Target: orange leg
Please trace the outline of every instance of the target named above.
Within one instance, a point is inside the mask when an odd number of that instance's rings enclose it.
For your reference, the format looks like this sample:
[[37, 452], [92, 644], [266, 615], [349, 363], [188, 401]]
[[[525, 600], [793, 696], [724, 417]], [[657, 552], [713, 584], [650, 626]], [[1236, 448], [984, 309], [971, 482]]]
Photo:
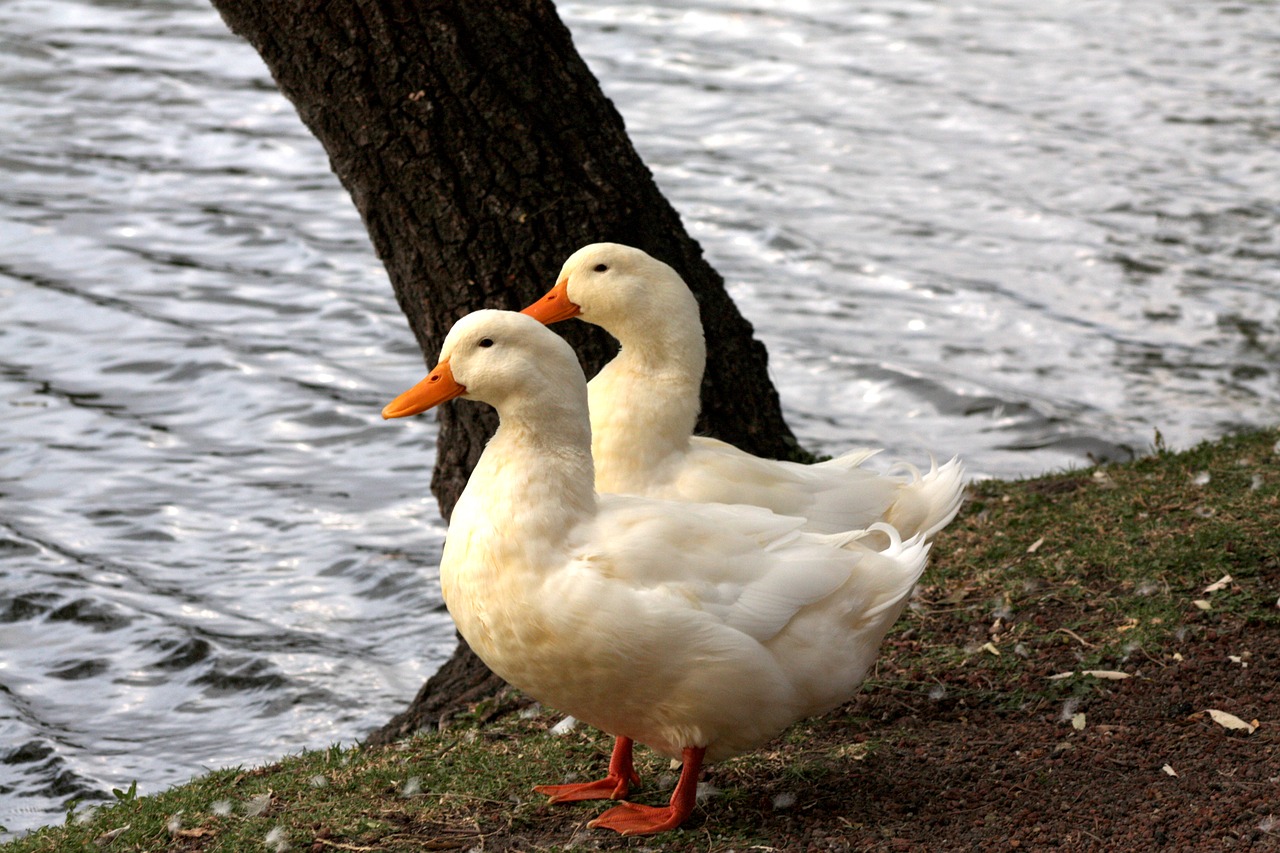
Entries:
[[653, 834], [676, 828], [691, 814], [696, 800], [697, 783], [705, 751], [704, 747], [686, 747], [683, 751], [683, 766], [679, 780], [667, 807], [654, 807], [624, 802], [608, 810], [595, 819], [589, 822], [588, 826], [612, 829], [623, 835], [644, 835]]
[[600, 799], [623, 799], [628, 793], [631, 784], [640, 784], [640, 779], [634, 768], [633, 761], [633, 741], [629, 738], [618, 736], [615, 740], [615, 744], [610, 761], [608, 775], [604, 778], [594, 782], [535, 786], [535, 791], [549, 795], [551, 803], [569, 802]]

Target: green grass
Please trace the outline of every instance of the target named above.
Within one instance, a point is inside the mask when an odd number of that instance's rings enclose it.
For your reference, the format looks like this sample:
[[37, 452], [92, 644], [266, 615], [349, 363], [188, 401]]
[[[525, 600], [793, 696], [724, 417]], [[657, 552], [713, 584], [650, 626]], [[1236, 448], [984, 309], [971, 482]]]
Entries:
[[[1095, 689], [1096, 681], [1081, 675], [1049, 681], [1046, 672], [1133, 668], [1135, 660], [1165, 661], [1186, 637], [1233, 625], [1280, 628], [1276, 578], [1280, 576], [1280, 433], [1270, 431], [1232, 437], [1177, 454], [1163, 450], [1133, 463], [1072, 471], [1022, 481], [977, 483], [961, 516], [939, 539], [919, 598], [895, 629], [867, 690], [921, 696], [944, 685], [949, 696], [1011, 713]], [[531, 789], [534, 784], [600, 774], [608, 758], [609, 738], [582, 728], [560, 738], [546, 733], [555, 716], [512, 714], [482, 728], [462, 719], [445, 732], [417, 736], [389, 748], [335, 747], [288, 757], [265, 768], [220, 770], [154, 796], [135, 797], [126, 789], [110, 807], [74, 809], [65, 825], [42, 829], [1, 847], [7, 853], [74, 850], [396, 850], [472, 849], [498, 837], [531, 839], [517, 849], [576, 849], [601, 843], [599, 834], [578, 835], [582, 820], [601, 809], [600, 804], [550, 808]], [[759, 797], [801, 783], [814, 785], [875, 753], [883, 725], [859, 717], [851, 705], [817, 721], [799, 724], [768, 747], [722, 765], [715, 782], [722, 791], [703, 828], [668, 837], [699, 849], [762, 846]], [[671, 773], [667, 761], [640, 750], [636, 764], [646, 781]], [[665, 795], [648, 785], [640, 800], [659, 803]], [[1207, 594], [1203, 589], [1229, 574], [1231, 581]], [[108, 844], [104, 835], [127, 826]]]
[[[1280, 563], [1280, 538], [1275, 534], [1280, 498], [1280, 458], [1274, 431], [1234, 437], [1178, 454], [1165, 451], [1127, 465], [1111, 466], [1012, 483], [992, 481], [978, 485], [930, 580], [935, 587], [965, 590], [967, 596], [1003, 601], [1012, 610], [1061, 598], [1095, 602], [1099, 612], [1086, 613], [1077, 625], [1051, 626], [1071, 629], [1088, 643], [1095, 663], [1113, 658], [1120, 648], [1159, 640], [1191, 614], [1208, 624], [1224, 612], [1247, 613], [1260, 622], [1280, 625], [1272, 584], [1262, 582], [1266, 572], [1272, 580]], [[1212, 594], [1201, 590], [1228, 574], [1233, 581]], [[1195, 600], [1209, 601], [1212, 609], [1200, 612]], [[1080, 642], [1063, 633], [1063, 642]]]
[[[969, 701], [1019, 709], [1038, 698], [1049, 700], [1089, 690], [1099, 682], [1083, 676], [1044, 684], [1029, 696], [1019, 676], [1048, 660], [1064, 671], [1133, 669], [1135, 662], [1170, 655], [1181, 638], [1211, 630], [1225, 620], [1242, 620], [1251, 628], [1280, 627], [1277, 580], [1280, 574], [1280, 448], [1275, 430], [1231, 437], [1176, 454], [1163, 449], [1132, 463], [1065, 472], [1021, 481], [987, 481], [974, 485], [961, 518], [941, 536], [933, 562], [905, 624], [918, 641], [895, 674], [868, 680], [868, 687], [926, 691], [931, 679], [957, 684], [949, 669], [962, 668], [974, 675], [962, 689]], [[1219, 590], [1203, 591], [1226, 575], [1232, 579]], [[966, 617], [971, 624], [967, 637], [955, 624]]]

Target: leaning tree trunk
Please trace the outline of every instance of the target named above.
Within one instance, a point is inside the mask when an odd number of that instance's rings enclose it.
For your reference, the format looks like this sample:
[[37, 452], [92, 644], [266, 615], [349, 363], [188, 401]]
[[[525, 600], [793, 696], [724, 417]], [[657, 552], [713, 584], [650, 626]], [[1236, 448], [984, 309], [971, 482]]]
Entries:
[[[280, 88], [327, 150], [333, 170], [352, 196], [428, 364], [433, 363], [453, 321], [480, 307], [517, 309], [546, 292], [567, 255], [589, 242], [612, 241], [637, 246], [677, 268], [697, 296], [707, 333], [708, 360], [699, 430], [760, 454], [787, 458], [798, 451], [766, 372], [766, 353], [725, 292], [723, 281], [705, 260], [627, 138], [622, 119], [580, 57], [550, 0], [211, 0], [229, 26], [258, 49]], [[453, 403], [441, 408], [438, 456], [431, 486], [446, 519], [497, 420], [488, 407]], [[409, 709], [371, 736], [377, 742], [434, 724], [450, 706], [477, 698], [501, 684], [461, 642], [458, 653], [422, 690]], [[590, 376], [613, 355], [614, 344], [595, 328], [577, 322], [563, 326]]]

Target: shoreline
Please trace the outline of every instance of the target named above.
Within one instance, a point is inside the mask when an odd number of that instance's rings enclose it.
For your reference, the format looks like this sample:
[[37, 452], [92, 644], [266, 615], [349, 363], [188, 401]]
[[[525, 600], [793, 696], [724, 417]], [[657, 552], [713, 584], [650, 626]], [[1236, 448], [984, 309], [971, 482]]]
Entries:
[[[1266, 810], [1280, 793], [1280, 778], [1257, 768], [1280, 766], [1275, 705], [1280, 633], [1280, 433], [1274, 429], [1234, 435], [1176, 453], [1161, 448], [1141, 459], [1014, 480], [973, 482], [960, 516], [938, 536], [933, 558], [909, 609], [890, 633], [872, 677], [850, 704], [796, 726], [762, 749], [712, 767], [703, 786], [713, 790], [684, 828], [652, 838], [628, 839], [584, 827], [602, 803], [549, 807], [531, 785], [601, 772], [610, 738], [580, 726], [561, 736], [550, 732], [562, 718], [508, 691], [435, 731], [382, 747], [336, 747], [289, 756], [260, 768], [218, 770], [152, 796], [119, 791], [114, 805], [76, 807], [65, 825], [43, 827], [0, 845], [6, 853], [60, 850], [465, 850], [672, 849], [929, 849], [929, 844], [1036, 848], [1052, 840], [1068, 849], [1145, 849], [1225, 838], [1240, 848], [1280, 841], [1280, 817]], [[641, 749], [636, 764], [645, 781], [637, 800], [659, 802], [670, 766]], [[1231, 729], [1209, 710], [1230, 714], [1245, 726]]]

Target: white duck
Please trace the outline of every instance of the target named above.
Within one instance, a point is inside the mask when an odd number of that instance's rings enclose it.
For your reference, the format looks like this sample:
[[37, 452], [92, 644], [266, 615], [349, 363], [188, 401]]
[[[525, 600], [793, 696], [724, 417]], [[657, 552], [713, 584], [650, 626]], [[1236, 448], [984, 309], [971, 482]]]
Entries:
[[908, 465], [906, 476], [883, 475], [859, 466], [879, 451], [863, 449], [814, 465], [762, 459], [716, 439], [692, 435], [699, 410], [706, 351], [698, 305], [684, 280], [668, 265], [633, 247], [603, 242], [578, 249], [564, 265], [554, 288], [522, 312], [548, 324], [574, 317], [600, 326], [621, 343], [620, 352], [588, 384], [597, 489], [603, 491], [696, 502], [746, 503], [806, 519], [806, 529], [827, 533], [864, 527], [885, 520], [907, 536], [921, 531], [928, 539], [955, 517], [963, 494], [962, 467], [956, 458], [922, 476]]
[[461, 395], [496, 407], [501, 425], [485, 449], [452, 514], [440, 569], [444, 600], [467, 643], [495, 673], [540, 701], [617, 736], [609, 776], [597, 782], [539, 787], [556, 801], [625, 797], [636, 776], [631, 760], [632, 740], [684, 761], [681, 777], [666, 808], [622, 803], [591, 822], [627, 834], [648, 834], [677, 827], [692, 811], [700, 766], [759, 746], [800, 718], [826, 711], [846, 700], [861, 680], [925, 566], [928, 547], [919, 535], [904, 542], [889, 525], [874, 525], [883, 548], [871, 548], [865, 530], [828, 536], [800, 531], [801, 521], [754, 507], [680, 503], [595, 492], [585, 377], [569, 344], [533, 319], [513, 312], [483, 310], [458, 320], [444, 342], [440, 362], [426, 378], [383, 409], [386, 418], [411, 415]]

